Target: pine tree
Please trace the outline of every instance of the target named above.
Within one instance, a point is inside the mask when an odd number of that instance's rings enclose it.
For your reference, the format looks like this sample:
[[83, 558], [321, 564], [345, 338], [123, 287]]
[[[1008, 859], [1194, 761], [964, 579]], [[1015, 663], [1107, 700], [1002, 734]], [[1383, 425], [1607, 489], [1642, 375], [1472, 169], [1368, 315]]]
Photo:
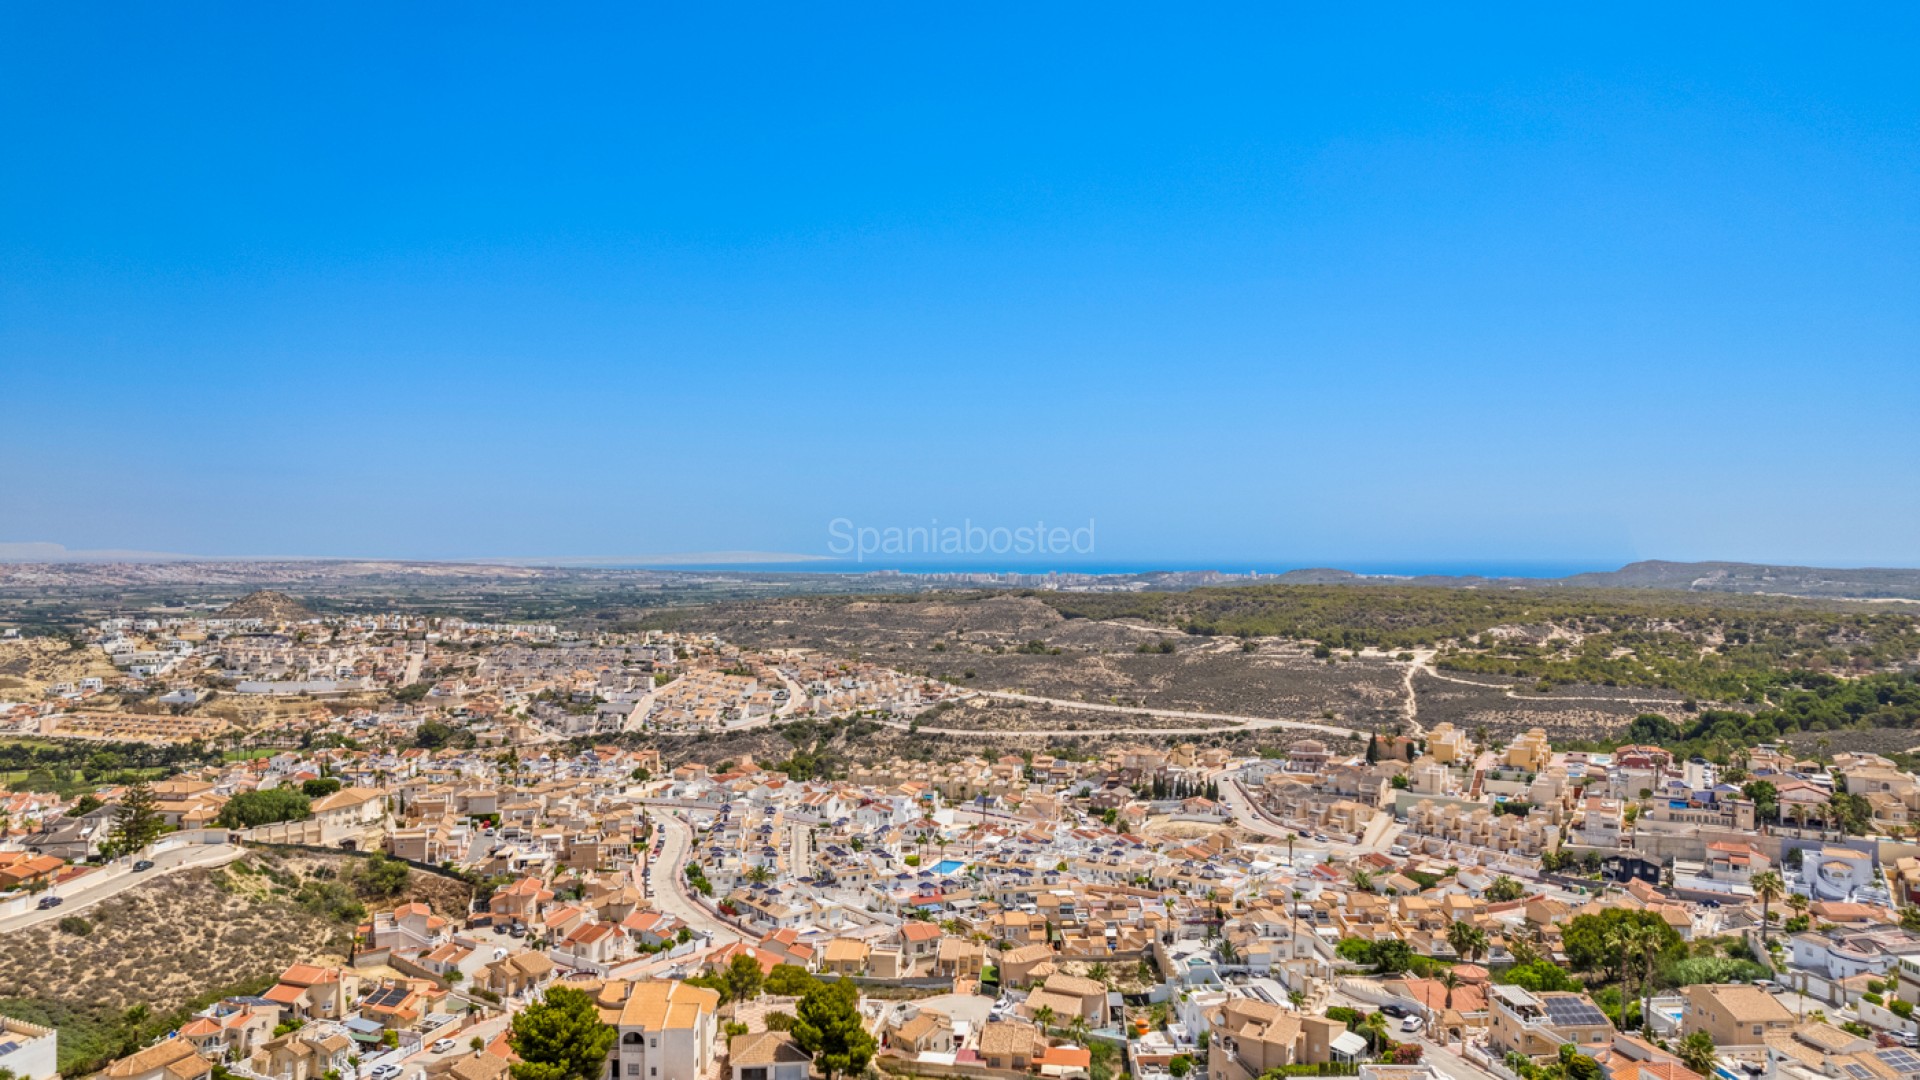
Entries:
[[1376, 764], [1380, 758], [1380, 751], [1378, 735], [1370, 735], [1366, 750], [1365, 759], [1368, 764]]
[[128, 786], [116, 813], [114, 823], [110, 828], [107, 844], [114, 856], [135, 854], [152, 843], [165, 831], [164, 819], [157, 809], [157, 800], [146, 781], [136, 781]]
[[514, 1051], [522, 1060], [511, 1067], [512, 1080], [597, 1080], [603, 1073], [617, 1034], [613, 1027], [602, 1021], [593, 997], [581, 990], [558, 986], [547, 989], [542, 1000], [513, 1015], [509, 1040]]
[[[795, 1041], [813, 1056], [815, 1064], [831, 1080], [838, 1074], [858, 1075], [871, 1061], [877, 1045], [874, 1037], [865, 1030], [857, 1009], [858, 990], [852, 983], [843, 980], [815, 985], [800, 1001], [792, 1031]], [[534, 1080], [538, 1078], [516, 1078], [516, 1080]]]

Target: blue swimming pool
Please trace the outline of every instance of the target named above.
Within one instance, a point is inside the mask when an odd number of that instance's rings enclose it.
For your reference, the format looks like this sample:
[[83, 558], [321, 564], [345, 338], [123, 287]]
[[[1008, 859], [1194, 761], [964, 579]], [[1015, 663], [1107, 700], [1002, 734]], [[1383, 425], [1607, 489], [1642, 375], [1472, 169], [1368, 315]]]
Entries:
[[936, 872], [942, 874], [952, 874], [964, 868], [965, 864], [961, 861], [949, 859], [939, 863], [932, 868]]

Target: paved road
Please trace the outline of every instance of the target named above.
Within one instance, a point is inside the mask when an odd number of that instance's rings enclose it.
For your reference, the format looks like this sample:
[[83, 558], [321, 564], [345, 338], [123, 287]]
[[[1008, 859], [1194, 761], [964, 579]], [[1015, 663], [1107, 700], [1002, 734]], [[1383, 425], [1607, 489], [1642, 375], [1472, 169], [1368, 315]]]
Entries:
[[656, 826], [661, 830], [663, 841], [661, 855], [648, 864], [652, 900], [658, 909], [681, 919], [696, 930], [711, 934], [715, 945], [724, 945], [740, 939], [741, 935], [691, 899], [683, 872], [692, 843], [692, 829], [684, 820], [662, 808], [656, 808], [651, 815]]
[[77, 913], [139, 885], [159, 880], [169, 874], [188, 869], [221, 865], [243, 856], [243, 849], [228, 844], [206, 845], [193, 844], [178, 847], [149, 856], [156, 866], [144, 872], [131, 872], [129, 862], [119, 862], [53, 888], [41, 895], [59, 895], [64, 901], [60, 906], [46, 910], [33, 910], [0, 920], [0, 933], [15, 931]]
[[1449, 1045], [1444, 1045], [1431, 1039], [1423, 1032], [1418, 1038], [1418, 1042], [1423, 1046], [1422, 1061], [1430, 1065], [1449, 1080], [1496, 1080], [1494, 1075], [1453, 1051]]
[[[471, 1047], [471, 1039], [477, 1036], [489, 1043], [504, 1030], [511, 1020], [510, 1012], [485, 1020], [465, 1030], [457, 1030], [457, 1024], [448, 1026], [448, 1037], [454, 1039], [455, 1047], [438, 1055], [429, 1049], [431, 1043], [426, 1044], [417, 1052], [395, 1061], [386, 1055], [373, 1055], [363, 1062], [358, 1073], [362, 1078], [369, 1077], [379, 1063], [391, 1063], [400, 1066], [399, 1080], [417, 1080], [424, 1076], [425, 1067], [441, 1060], [451, 1060], [474, 1053]], [[518, 1003], [509, 1002], [509, 1010], [514, 1009]]]

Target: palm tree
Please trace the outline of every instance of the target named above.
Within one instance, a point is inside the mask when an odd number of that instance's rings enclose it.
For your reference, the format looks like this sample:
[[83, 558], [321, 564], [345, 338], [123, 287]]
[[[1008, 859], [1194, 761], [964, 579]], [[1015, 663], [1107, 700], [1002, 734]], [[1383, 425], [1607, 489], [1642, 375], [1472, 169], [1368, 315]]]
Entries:
[[1450, 968], [1443, 972], [1439, 980], [1445, 989], [1446, 994], [1444, 1008], [1450, 1011], [1453, 1007], [1453, 997], [1455, 989], [1461, 984], [1462, 979]]
[[1111, 990], [1112, 977], [1110, 968], [1103, 962], [1096, 962], [1087, 969], [1087, 977], [1094, 980]]
[[1354, 887], [1363, 891], [1371, 891], [1373, 886], [1371, 875], [1366, 869], [1355, 866], [1349, 873], [1350, 880]]
[[1457, 955], [1472, 961], [1487, 949], [1488, 938], [1486, 932], [1474, 924], [1460, 920], [1456, 920], [1450, 923], [1446, 934], [1449, 945]]
[[1617, 1021], [1619, 1030], [1627, 1030], [1625, 1009], [1629, 995], [1628, 966], [1626, 957], [1638, 931], [1636, 926], [1620, 925], [1607, 932], [1604, 940], [1609, 954], [1617, 959], [1621, 984], [1620, 1002]]
[[1665, 937], [1652, 928], [1643, 926], [1639, 944], [1642, 967], [1642, 986], [1644, 997], [1642, 1004], [1643, 1029], [1648, 1029], [1650, 1025], [1652, 992], [1654, 985], [1655, 963], [1666, 944]]
[[[1652, 974], [1652, 957], [1663, 943], [1661, 936], [1652, 926], [1641, 924], [1630, 924], [1622, 927], [1618, 936], [1622, 981], [1620, 1028], [1628, 1031], [1625, 1021], [1627, 1003], [1633, 998], [1631, 979], [1633, 975], [1632, 964], [1637, 960], [1641, 962], [1642, 991], [1650, 995], [1649, 985]], [[1644, 1025], [1647, 1007], [1643, 1004], [1642, 1015]]]
[[1530, 938], [1523, 936], [1507, 936], [1507, 950], [1512, 957], [1515, 965], [1523, 966], [1531, 963], [1540, 958], [1540, 953]]
[[1050, 1028], [1055, 1018], [1055, 1010], [1049, 1005], [1043, 1004], [1034, 1011], [1034, 1020], [1037, 1026], [1044, 1032]]
[[1810, 900], [1804, 894], [1794, 893], [1788, 897], [1786, 902], [1796, 916], [1805, 915], [1810, 906]]
[[1784, 882], [1778, 873], [1771, 870], [1752, 876], [1750, 884], [1755, 896], [1762, 901], [1763, 941], [1767, 940], [1770, 930], [1770, 904], [1786, 895]]

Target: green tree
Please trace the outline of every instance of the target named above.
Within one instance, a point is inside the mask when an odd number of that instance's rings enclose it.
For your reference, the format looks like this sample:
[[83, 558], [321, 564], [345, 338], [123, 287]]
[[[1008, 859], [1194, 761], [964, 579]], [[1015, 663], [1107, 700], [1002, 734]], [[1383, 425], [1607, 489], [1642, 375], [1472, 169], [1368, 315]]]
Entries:
[[1181, 1080], [1192, 1072], [1193, 1068], [1191, 1059], [1185, 1055], [1176, 1055], [1168, 1062], [1168, 1073], [1177, 1080]]
[[1569, 1043], [1561, 1046], [1559, 1052], [1559, 1058], [1565, 1080], [1601, 1080], [1602, 1072], [1600, 1065], [1594, 1058], [1580, 1053], [1574, 1045]]
[[[91, 792], [83, 795], [68, 808], [68, 815], [76, 817], [85, 815], [101, 808], [103, 802]], [[3, 1076], [0, 1080], [6, 1080]]]
[[1485, 891], [1484, 896], [1489, 903], [1502, 903], [1518, 900], [1526, 895], [1525, 887], [1515, 879], [1506, 875], [1498, 875]]
[[341, 790], [342, 784], [339, 779], [331, 777], [323, 777], [304, 781], [301, 788], [303, 794], [312, 799], [318, 799], [337, 792]]
[[1650, 927], [1660, 942], [1659, 952], [1664, 957], [1684, 950], [1684, 943], [1677, 932], [1658, 914], [1650, 911], [1612, 908], [1598, 914], [1576, 916], [1563, 927], [1562, 936], [1563, 948], [1572, 968], [1579, 972], [1596, 971], [1615, 976], [1622, 971], [1625, 958], [1614, 949], [1612, 939], [1617, 928], [1625, 923]]
[[1507, 970], [1500, 981], [1534, 992], [1561, 991], [1576, 991], [1580, 988], [1578, 983], [1560, 967], [1549, 960], [1537, 959], [1526, 964], [1517, 965]]
[[720, 975], [723, 986], [723, 995], [728, 1001], [737, 1002], [750, 1000], [760, 993], [764, 984], [764, 976], [758, 960], [751, 953], [739, 953], [734, 956]]
[[1786, 891], [1783, 879], [1776, 871], [1767, 871], [1751, 876], [1750, 885], [1754, 894], [1762, 902], [1762, 921], [1763, 941], [1770, 937], [1770, 906], [1784, 896]]
[[[858, 991], [852, 982], [842, 980], [815, 985], [800, 1001], [792, 1034], [797, 1044], [813, 1056], [815, 1066], [820, 1069], [828, 1080], [839, 1074], [859, 1074], [870, 1063], [877, 1046], [874, 1037], [865, 1030], [857, 1009]], [[515, 1080], [542, 1080], [546, 1078], [516, 1076]]]
[[391, 858], [381, 853], [375, 853], [366, 862], [357, 876], [358, 885], [370, 896], [381, 898], [390, 898], [398, 896], [406, 889], [410, 875], [409, 868], [405, 862]]
[[764, 991], [771, 995], [785, 997], [800, 997], [805, 995], [818, 981], [802, 967], [790, 964], [778, 964], [766, 975], [763, 985]]
[[599, 1080], [616, 1038], [616, 1030], [601, 1019], [593, 998], [584, 991], [567, 987], [549, 987], [540, 1001], [513, 1015], [508, 1043], [522, 1060], [511, 1067], [512, 1080]]
[[1447, 932], [1447, 940], [1456, 955], [1471, 962], [1488, 948], [1488, 936], [1483, 929], [1474, 924], [1459, 920], [1450, 923]]
[[1383, 975], [1398, 974], [1406, 971], [1413, 965], [1413, 954], [1411, 948], [1405, 941], [1395, 938], [1374, 941], [1371, 957], [1376, 972]]
[[114, 822], [110, 829], [107, 845], [114, 855], [130, 855], [144, 849], [160, 836], [165, 830], [164, 820], [157, 808], [157, 799], [146, 782], [138, 780], [128, 786], [116, 812]]
[[1776, 817], [1780, 807], [1777, 788], [1772, 782], [1764, 780], [1756, 780], [1746, 783], [1742, 788], [1742, 794], [1754, 803], [1756, 818], [1762, 822]]
[[1683, 1064], [1688, 1068], [1701, 1076], [1710, 1077], [1714, 1075], [1714, 1065], [1717, 1054], [1717, 1048], [1710, 1034], [1703, 1030], [1688, 1034], [1681, 1043], [1678, 1054]]
[[223, 828], [249, 828], [278, 822], [304, 820], [311, 816], [310, 799], [302, 793], [284, 787], [260, 791], [244, 792], [231, 798], [221, 809], [214, 823]]

